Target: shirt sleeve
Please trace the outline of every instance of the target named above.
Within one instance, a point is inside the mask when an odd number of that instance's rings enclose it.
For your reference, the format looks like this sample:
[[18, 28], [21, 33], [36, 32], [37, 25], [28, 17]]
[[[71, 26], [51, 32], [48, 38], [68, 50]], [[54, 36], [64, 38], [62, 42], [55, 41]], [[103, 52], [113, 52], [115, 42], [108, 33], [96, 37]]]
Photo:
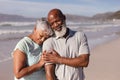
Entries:
[[26, 43], [24, 39], [23, 39], [19, 41], [15, 47], [12, 53], [11, 53], [13, 56], [13, 52], [18, 49], [24, 53], [26, 54], [27, 52], [27, 47]]
[[79, 33], [79, 40], [80, 38], [79, 42], [80, 40], [79, 51], [79, 55], [84, 54], [89, 54], [90, 52], [87, 39], [86, 35], [82, 32]]
[[44, 40], [42, 51], [46, 51], [44, 50], [48, 51], [51, 51], [53, 48], [52, 42], [53, 44], [52, 40], [53, 42], [52, 38], [47, 39], [45, 42]]
[[[47, 39], [45, 42], [44, 40], [42, 51], [46, 51], [45, 50], [47, 51], [45, 52], [50, 51], [53, 49], [53, 44], [52, 46], [53, 40], [54, 39], [51, 38]], [[47, 63], [44, 65], [53, 64], [51, 63]]]

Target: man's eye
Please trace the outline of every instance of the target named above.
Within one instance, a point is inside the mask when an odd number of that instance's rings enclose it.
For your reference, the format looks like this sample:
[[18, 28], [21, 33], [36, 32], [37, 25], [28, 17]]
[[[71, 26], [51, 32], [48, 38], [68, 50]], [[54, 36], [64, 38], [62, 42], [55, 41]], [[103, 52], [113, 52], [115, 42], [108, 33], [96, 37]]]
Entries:
[[54, 24], [51, 23], [48, 25], [52, 26]]

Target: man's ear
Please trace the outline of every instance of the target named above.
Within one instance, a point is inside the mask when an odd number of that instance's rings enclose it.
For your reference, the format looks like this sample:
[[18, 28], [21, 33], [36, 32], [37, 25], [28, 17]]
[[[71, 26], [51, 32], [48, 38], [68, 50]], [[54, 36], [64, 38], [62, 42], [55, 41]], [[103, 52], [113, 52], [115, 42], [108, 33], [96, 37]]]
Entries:
[[66, 16], [64, 15], [63, 14], [63, 19], [66, 20]]

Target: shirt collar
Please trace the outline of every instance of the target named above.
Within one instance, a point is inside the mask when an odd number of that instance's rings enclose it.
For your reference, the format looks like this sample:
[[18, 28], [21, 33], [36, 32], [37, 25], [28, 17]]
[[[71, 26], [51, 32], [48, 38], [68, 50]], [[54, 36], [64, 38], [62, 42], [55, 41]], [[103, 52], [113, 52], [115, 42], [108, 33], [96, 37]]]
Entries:
[[[69, 32], [68, 36], [65, 38], [67, 39], [72, 36], [73, 36], [73, 35], [75, 31], [72, 31], [72, 30], [68, 28]], [[57, 39], [63, 38], [65, 37], [56, 37], [58, 36], [54, 37]]]

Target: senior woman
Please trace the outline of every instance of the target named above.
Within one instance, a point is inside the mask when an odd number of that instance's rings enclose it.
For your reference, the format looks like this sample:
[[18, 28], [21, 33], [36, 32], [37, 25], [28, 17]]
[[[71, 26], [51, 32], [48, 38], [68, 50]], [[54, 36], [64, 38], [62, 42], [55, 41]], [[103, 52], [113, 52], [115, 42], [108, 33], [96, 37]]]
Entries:
[[37, 21], [32, 33], [25, 37], [20, 40], [15, 47], [15, 48], [12, 53], [13, 59], [14, 68], [14, 72], [15, 80], [47, 80], [45, 79], [45, 75], [44, 68], [43, 67], [45, 62], [43, 58], [42, 57], [42, 45], [45, 40], [52, 35], [52, 31], [49, 26], [46, 20], [42, 18], [42, 19], [37, 20]]

